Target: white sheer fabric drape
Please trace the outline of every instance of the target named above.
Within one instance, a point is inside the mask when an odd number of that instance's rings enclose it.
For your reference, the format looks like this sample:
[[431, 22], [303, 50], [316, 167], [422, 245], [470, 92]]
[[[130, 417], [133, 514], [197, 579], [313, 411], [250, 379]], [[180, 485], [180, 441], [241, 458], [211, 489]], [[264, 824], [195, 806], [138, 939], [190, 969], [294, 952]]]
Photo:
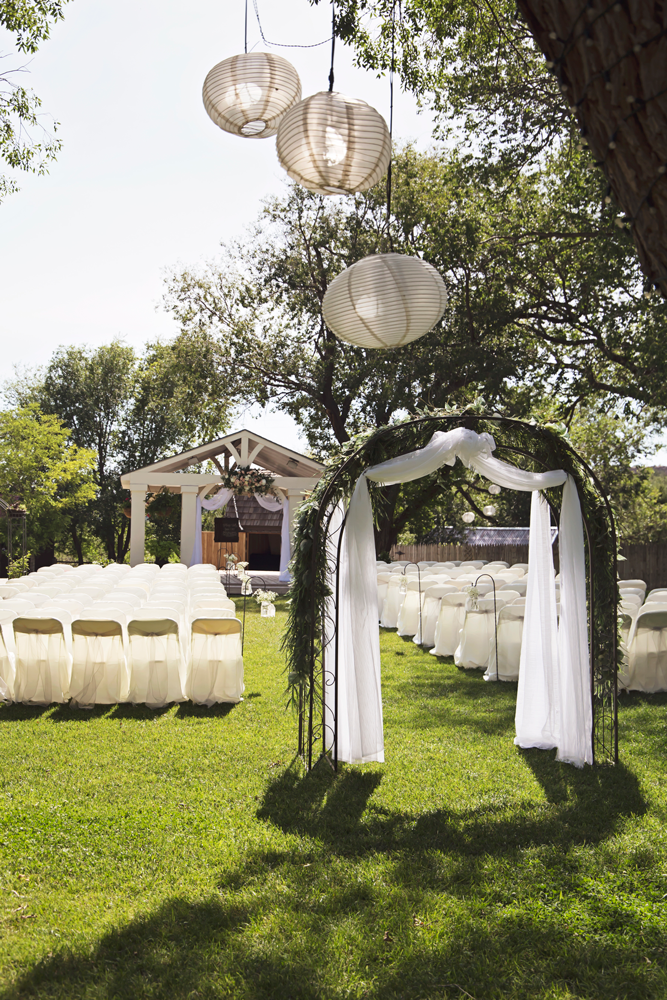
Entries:
[[[458, 428], [449, 432], [436, 432], [424, 448], [370, 468], [359, 479], [350, 504], [341, 559], [341, 585], [339, 601], [338, 717], [339, 755], [344, 760], [383, 760], [383, 746], [379, 643], [372, 512], [366, 479], [387, 485], [412, 481], [434, 472], [444, 464], [453, 466], [457, 458], [495, 483], [506, 488], [535, 492], [531, 511], [530, 572], [527, 592], [522, 659], [517, 704], [517, 742], [522, 746], [557, 746], [559, 758], [580, 766], [592, 761], [591, 740], [592, 712], [590, 695], [583, 537], [580, 506], [575, 484], [562, 469], [538, 474], [526, 472], [492, 457], [495, 444], [492, 436]], [[561, 625], [559, 634], [556, 615], [554, 574], [548, 506], [537, 491], [565, 484], [559, 534], [561, 562]], [[342, 732], [355, 735], [344, 737], [347, 757], [340, 753]], [[532, 691], [539, 693], [539, 701], [533, 702]], [[348, 693], [346, 699], [339, 698], [342, 688]]]
[[[291, 557], [289, 505], [287, 497], [278, 498], [255, 494], [255, 498], [262, 508], [273, 512], [282, 510], [281, 532], [280, 581], [285, 582], [290, 582], [291, 578], [288, 568]], [[197, 498], [195, 544], [190, 565], [200, 564], [202, 560], [202, 538], [201, 515], [202, 508], [208, 510], [218, 510], [224, 508], [229, 502], [233, 494], [232, 489], [223, 488], [210, 499]]]

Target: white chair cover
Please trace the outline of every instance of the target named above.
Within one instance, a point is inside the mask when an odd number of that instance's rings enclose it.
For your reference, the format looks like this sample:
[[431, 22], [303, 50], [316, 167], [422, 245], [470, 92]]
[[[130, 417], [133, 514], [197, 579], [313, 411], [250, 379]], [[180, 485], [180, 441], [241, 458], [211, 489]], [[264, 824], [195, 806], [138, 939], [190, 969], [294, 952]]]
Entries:
[[187, 695], [194, 703], [208, 706], [222, 702], [237, 703], [241, 701], [244, 689], [241, 635], [241, 621], [233, 618], [211, 618], [202, 616], [194, 618], [191, 625], [190, 652], [186, 690]]
[[[502, 607], [499, 611], [497, 633], [497, 679], [504, 681], [517, 681], [519, 676], [522, 639], [525, 613], [525, 603], [517, 605], [513, 604]], [[484, 679], [496, 679], [496, 657], [492, 655], [489, 669]]]
[[71, 617], [65, 612], [53, 610], [42, 616], [36, 611], [16, 618], [13, 623], [16, 656], [15, 701], [45, 705], [66, 702], [69, 698], [71, 662]]
[[439, 656], [453, 656], [455, 651], [459, 644], [459, 636], [465, 620], [466, 610], [466, 605], [469, 599], [466, 593], [456, 592], [443, 596], [441, 601], [440, 610], [436, 626], [434, 638], [434, 648], [430, 650], [431, 654]]
[[399, 611], [403, 600], [403, 596], [400, 591], [402, 575], [392, 573], [392, 577], [388, 583], [386, 596], [384, 602], [380, 619], [380, 625], [384, 628], [394, 629], [397, 627]]
[[465, 618], [459, 639], [459, 644], [454, 653], [454, 662], [458, 665], [468, 669], [488, 668], [494, 642], [495, 624], [496, 620], [495, 616], [494, 603], [492, 599], [480, 599], [477, 603], [477, 607], [467, 606]]
[[151, 609], [151, 618], [132, 616], [127, 625], [128, 641], [129, 688], [128, 701], [134, 704], [142, 703], [152, 708], [163, 707], [171, 703], [184, 701], [183, 678], [185, 674], [184, 653], [177, 617], [159, 609]]
[[635, 690], [653, 693], [667, 690], [667, 609], [653, 611], [652, 609], [641, 609], [632, 627], [630, 644], [627, 689]]
[[0, 606], [0, 700], [9, 701], [14, 701], [15, 669], [15, 649], [14, 636], [12, 624], [17, 615], [16, 611], [6, 610]]
[[72, 653], [73, 657], [70, 690], [70, 698], [82, 707], [91, 707], [97, 704], [113, 704], [127, 700], [129, 684], [124, 633], [125, 617], [118, 613], [99, 611], [94, 608], [85, 615], [72, 623]]
[[433, 647], [435, 643], [435, 633], [441, 606], [442, 599], [445, 595], [457, 592], [456, 587], [450, 584], [437, 584], [429, 587], [425, 592], [422, 613], [422, 629], [415, 634], [412, 642], [429, 647]]
[[421, 606], [423, 596], [419, 580], [412, 579], [408, 581], [408, 590], [401, 605], [397, 621], [397, 629], [398, 635], [414, 636], [419, 631]]

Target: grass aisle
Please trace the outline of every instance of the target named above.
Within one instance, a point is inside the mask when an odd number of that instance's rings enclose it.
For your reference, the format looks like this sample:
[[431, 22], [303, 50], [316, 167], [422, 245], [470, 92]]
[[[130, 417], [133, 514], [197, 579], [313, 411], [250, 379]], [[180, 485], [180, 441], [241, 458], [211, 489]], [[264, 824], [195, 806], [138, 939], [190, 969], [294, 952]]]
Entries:
[[305, 777], [293, 758], [297, 727], [285, 711], [283, 663], [278, 646], [284, 611], [274, 620], [249, 615], [246, 645], [246, 699], [241, 705], [207, 710], [185, 705], [158, 713], [123, 706], [83, 713], [65, 708], [0, 707], [0, 999], [117, 1000], [194, 998], [248, 1000], [423, 1000], [470, 997], [476, 1000], [598, 1000], [667, 998], [667, 711], [667, 697], [622, 699], [621, 768], [579, 771], [555, 762], [551, 753], [517, 751], [512, 742], [515, 686], [490, 684], [429, 655], [392, 633], [382, 635], [387, 764], [343, 768], [336, 778], [324, 766]]

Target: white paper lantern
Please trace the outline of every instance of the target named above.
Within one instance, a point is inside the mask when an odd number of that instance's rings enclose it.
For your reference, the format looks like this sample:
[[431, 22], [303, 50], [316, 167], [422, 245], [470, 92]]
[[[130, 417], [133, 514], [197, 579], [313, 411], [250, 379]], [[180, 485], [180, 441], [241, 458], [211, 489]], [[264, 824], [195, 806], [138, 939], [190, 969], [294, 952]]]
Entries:
[[471, 511], [467, 511], [462, 516], [462, 520], [467, 524], [472, 524], [475, 519], [475, 514]]
[[386, 174], [391, 159], [391, 142], [387, 126], [382, 116], [366, 102], [333, 92], [320, 92], [306, 98], [288, 111], [280, 123], [277, 138], [277, 152], [281, 164], [291, 178], [311, 191], [324, 195], [353, 193], [368, 190]]
[[496, 484], [491, 484], [488, 489], [488, 492], [493, 495], [498, 495], [501, 491], [501, 487]]
[[483, 508], [483, 514], [486, 516], [492, 517], [496, 514], [497, 510], [494, 505], [488, 505]]
[[332, 282], [324, 296], [322, 309], [325, 322], [338, 338], [346, 342], [367, 348], [394, 348], [402, 346], [428, 333], [442, 317], [447, 301], [447, 294], [444, 282], [436, 269], [422, 259], [393, 253], [369, 256], [357, 262], [337, 276]]
[[203, 88], [203, 101], [207, 112], [216, 125], [228, 132], [248, 138], [263, 138], [276, 135], [282, 116], [301, 99], [301, 83], [295, 68], [283, 57], [269, 53], [246, 53], [228, 58], [217, 64], [207, 75]]

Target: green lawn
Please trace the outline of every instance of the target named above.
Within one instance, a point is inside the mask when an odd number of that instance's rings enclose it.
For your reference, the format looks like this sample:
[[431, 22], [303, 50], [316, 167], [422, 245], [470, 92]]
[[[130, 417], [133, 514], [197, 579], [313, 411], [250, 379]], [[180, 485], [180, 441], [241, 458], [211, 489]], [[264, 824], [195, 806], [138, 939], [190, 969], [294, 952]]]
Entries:
[[388, 632], [382, 636], [387, 764], [342, 768], [336, 777], [323, 765], [306, 777], [295, 760], [296, 720], [284, 710], [284, 674], [278, 646], [284, 611], [273, 620], [249, 616], [246, 645], [246, 698], [241, 705], [207, 710], [185, 705], [158, 713], [123, 706], [89, 712], [0, 706], [0, 1000], [22, 997], [115, 1000], [120, 998], [282, 1000], [466, 998], [481, 1000], [667, 998], [667, 697], [622, 699], [620, 768], [581, 771], [555, 762], [550, 752], [520, 752], [512, 745], [515, 686], [486, 684], [479, 673], [463, 673]]

